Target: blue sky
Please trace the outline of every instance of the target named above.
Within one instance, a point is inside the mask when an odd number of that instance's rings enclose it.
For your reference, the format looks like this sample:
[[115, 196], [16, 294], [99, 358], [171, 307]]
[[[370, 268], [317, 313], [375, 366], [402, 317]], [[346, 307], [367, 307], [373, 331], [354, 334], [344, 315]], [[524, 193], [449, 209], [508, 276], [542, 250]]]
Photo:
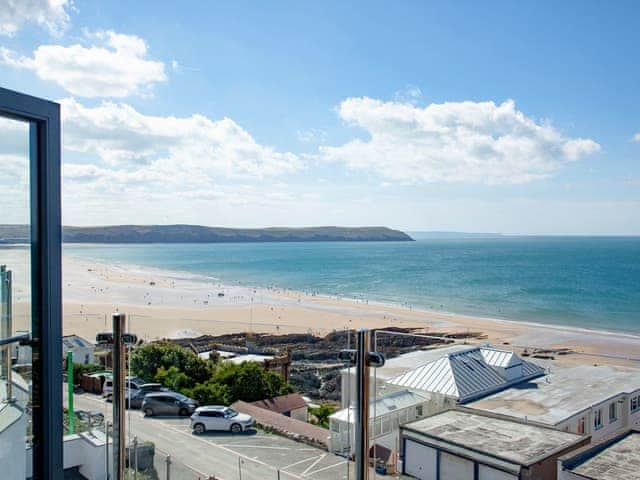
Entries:
[[62, 101], [65, 125], [64, 216], [65, 224], [182, 223], [234, 226], [301, 225], [383, 225], [412, 230], [492, 231], [509, 233], [640, 234], [640, 140], [640, 66], [638, 59], [640, 8], [636, 2], [491, 2], [192, 2], [118, 2], [25, 0], [23, 9], [6, 4], [0, 14], [0, 75], [2, 86]]

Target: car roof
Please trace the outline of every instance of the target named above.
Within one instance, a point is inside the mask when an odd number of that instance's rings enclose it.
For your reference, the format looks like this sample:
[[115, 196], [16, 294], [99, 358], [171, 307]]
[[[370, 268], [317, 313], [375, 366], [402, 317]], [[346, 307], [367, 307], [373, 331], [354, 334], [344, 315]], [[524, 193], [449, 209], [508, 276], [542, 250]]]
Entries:
[[151, 398], [164, 396], [183, 397], [183, 395], [179, 393], [170, 391], [165, 391], [167, 392], [156, 392], [148, 393], [145, 398]]
[[216, 411], [228, 409], [229, 407], [222, 405], [209, 405], [211, 406], [206, 406], [199, 407], [195, 410], [197, 411]]

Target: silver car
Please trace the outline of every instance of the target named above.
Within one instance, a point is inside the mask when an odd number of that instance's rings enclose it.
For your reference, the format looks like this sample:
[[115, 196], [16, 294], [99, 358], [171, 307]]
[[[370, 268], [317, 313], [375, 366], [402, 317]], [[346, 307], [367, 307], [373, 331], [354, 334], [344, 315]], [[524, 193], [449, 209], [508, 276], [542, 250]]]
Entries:
[[142, 410], [146, 416], [163, 415], [172, 415], [187, 416], [193, 413], [199, 405], [196, 401], [176, 392], [154, 392], [146, 394], [142, 403]]
[[195, 433], [202, 434], [208, 430], [227, 431], [234, 433], [239, 433], [247, 430], [254, 425], [254, 419], [249, 415], [237, 412], [232, 408], [224, 406], [204, 406], [196, 409], [191, 418], [191, 428]]

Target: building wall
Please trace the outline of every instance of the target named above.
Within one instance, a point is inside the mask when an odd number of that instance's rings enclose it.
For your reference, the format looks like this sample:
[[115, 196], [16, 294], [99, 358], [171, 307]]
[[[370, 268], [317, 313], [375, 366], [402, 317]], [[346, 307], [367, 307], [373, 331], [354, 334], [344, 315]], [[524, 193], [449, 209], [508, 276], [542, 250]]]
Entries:
[[518, 476], [513, 475], [503, 471], [493, 468], [489, 466], [480, 464], [478, 468], [478, 480], [518, 480]]
[[307, 406], [297, 409], [291, 410], [290, 414], [291, 418], [302, 421], [307, 422], [308, 420], [308, 407]]
[[[579, 433], [579, 427], [580, 419], [584, 417], [585, 425], [585, 435], [591, 435], [591, 442], [596, 442], [603, 438], [635, 426], [640, 426], [640, 407], [632, 413], [630, 410], [631, 398], [636, 397], [640, 397], [640, 389], [629, 395], [625, 394], [619, 394], [584, 411], [556, 425], [557, 429], [574, 433]], [[594, 425], [595, 415], [596, 410], [602, 410], [602, 427], [596, 429]], [[609, 416], [609, 407], [613, 402], [616, 406], [617, 412], [616, 420], [610, 421]]]

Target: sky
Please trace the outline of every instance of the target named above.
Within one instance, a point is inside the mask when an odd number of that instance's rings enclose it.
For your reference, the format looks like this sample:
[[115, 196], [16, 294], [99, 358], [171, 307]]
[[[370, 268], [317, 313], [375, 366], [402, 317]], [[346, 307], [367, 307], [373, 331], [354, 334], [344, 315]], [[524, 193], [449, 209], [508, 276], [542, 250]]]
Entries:
[[[68, 225], [143, 224], [183, 223], [237, 227], [337, 225], [381, 225], [412, 231], [451, 231], [529, 234], [640, 234], [640, 6], [636, 1], [494, 2], [452, 1], [352, 2], [246, 1], [220, 2], [105, 2], [93, 0], [0, 0], [0, 86], [61, 102], [63, 120], [63, 222]], [[17, 159], [7, 151], [24, 141], [24, 134], [4, 123], [0, 156]], [[6, 193], [18, 182], [19, 169], [6, 160], [9, 172], [1, 181]], [[20, 220], [6, 201], [1, 224]]]

